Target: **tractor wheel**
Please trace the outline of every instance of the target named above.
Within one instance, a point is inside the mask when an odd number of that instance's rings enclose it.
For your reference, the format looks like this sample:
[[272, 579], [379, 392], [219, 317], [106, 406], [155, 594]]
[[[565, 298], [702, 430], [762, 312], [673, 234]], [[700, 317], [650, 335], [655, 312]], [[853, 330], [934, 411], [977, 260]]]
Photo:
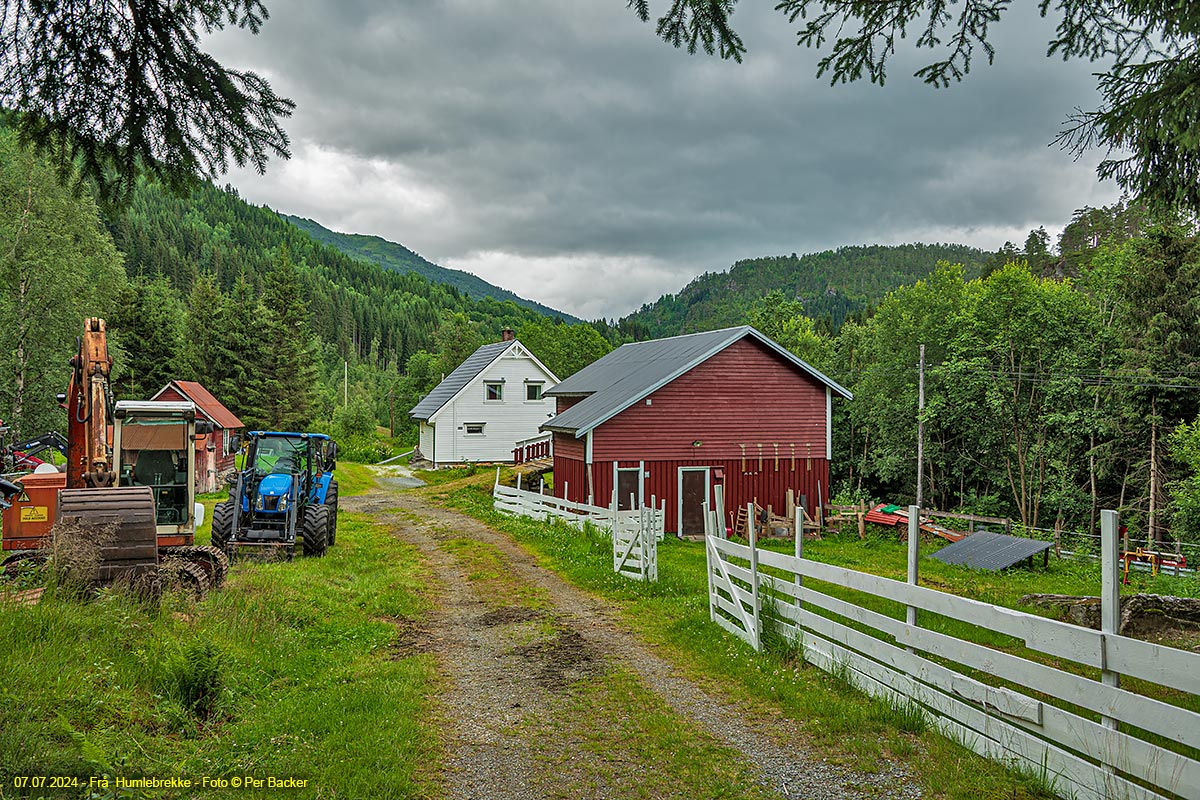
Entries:
[[213, 547], [224, 550], [232, 537], [235, 508], [230, 500], [215, 504], [212, 519], [211, 542]]
[[336, 479], [332, 479], [327, 491], [325, 505], [329, 508], [330, 520], [328, 543], [331, 547], [335, 544], [336, 538], [337, 523], [338, 501], [338, 484]]
[[303, 551], [306, 556], [321, 556], [325, 554], [328, 543], [329, 519], [329, 508], [324, 505], [311, 505], [304, 511], [302, 532], [303, 542]]

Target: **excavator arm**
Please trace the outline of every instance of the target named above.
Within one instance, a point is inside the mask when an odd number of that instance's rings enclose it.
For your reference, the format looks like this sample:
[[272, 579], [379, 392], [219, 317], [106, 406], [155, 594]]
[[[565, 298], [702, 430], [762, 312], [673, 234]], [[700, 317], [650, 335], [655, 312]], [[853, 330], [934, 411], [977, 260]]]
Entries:
[[96, 317], [85, 320], [83, 334], [79, 341], [79, 351], [70, 361], [72, 371], [66, 399], [68, 422], [68, 444], [66, 485], [67, 489], [108, 487], [114, 485], [116, 476], [113, 470], [113, 405], [110, 384], [112, 360], [108, 353], [105, 321]]

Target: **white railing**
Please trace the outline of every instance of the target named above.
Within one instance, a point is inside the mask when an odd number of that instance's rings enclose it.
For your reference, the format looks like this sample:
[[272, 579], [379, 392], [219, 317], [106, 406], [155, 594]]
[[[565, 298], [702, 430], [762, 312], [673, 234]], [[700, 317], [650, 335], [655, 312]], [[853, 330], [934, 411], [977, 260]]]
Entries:
[[[707, 545], [711, 618], [758, 650], [765, 625], [801, 647], [805, 660], [842, 677], [865, 692], [893, 704], [918, 708], [934, 728], [982, 755], [1043, 777], [1059, 793], [1089, 800], [1182, 798], [1200, 800], [1200, 762], [1187, 755], [1200, 749], [1200, 712], [1119, 687], [1122, 674], [1193, 696], [1200, 694], [1200, 654], [1116, 635], [1116, 514], [1105, 511], [1112, 544], [1102, 600], [1108, 620], [1098, 631], [921, 587], [913, 582], [906, 583], [756, 547], [751, 524], [751, 545], [737, 544], [715, 534], [719, 508], [709, 515]], [[1069, 661], [1078, 666], [1062, 669], [918, 625], [917, 614], [922, 611], [1014, 637], [1052, 662]], [[849, 590], [907, 606], [906, 619], [898, 619], [833, 595]], [[808, 581], [819, 581], [835, 589], [818, 590]]]
[[657, 581], [657, 542], [663, 538], [665, 531], [665, 502], [658, 508], [652, 506], [627, 510], [619, 510], [615, 501], [607, 508], [574, 502], [542, 493], [500, 485], [498, 476], [493, 491], [493, 508], [501, 513], [528, 517], [539, 520], [559, 519], [579, 529], [589, 523], [609, 533], [612, 538], [614, 571], [633, 579], [652, 582]]

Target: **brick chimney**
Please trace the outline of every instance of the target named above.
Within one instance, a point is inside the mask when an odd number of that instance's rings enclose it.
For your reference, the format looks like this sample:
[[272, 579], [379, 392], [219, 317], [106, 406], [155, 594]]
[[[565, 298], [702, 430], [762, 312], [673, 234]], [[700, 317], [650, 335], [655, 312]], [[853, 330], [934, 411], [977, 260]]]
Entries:
[[501, 341], [507, 342], [515, 340], [515, 335], [514, 330], [508, 327], [502, 328], [502, 334]]

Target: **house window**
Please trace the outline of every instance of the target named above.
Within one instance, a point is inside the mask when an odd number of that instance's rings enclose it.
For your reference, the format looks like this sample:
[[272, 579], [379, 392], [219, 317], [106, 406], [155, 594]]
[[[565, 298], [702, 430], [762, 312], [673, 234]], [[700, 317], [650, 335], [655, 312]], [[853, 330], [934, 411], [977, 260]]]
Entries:
[[483, 435], [484, 431], [485, 423], [466, 423], [464, 426], [466, 435]]
[[503, 383], [495, 382], [489, 382], [485, 384], [485, 399], [488, 401], [503, 401]]
[[526, 401], [541, 401], [543, 385], [542, 383], [526, 383]]

